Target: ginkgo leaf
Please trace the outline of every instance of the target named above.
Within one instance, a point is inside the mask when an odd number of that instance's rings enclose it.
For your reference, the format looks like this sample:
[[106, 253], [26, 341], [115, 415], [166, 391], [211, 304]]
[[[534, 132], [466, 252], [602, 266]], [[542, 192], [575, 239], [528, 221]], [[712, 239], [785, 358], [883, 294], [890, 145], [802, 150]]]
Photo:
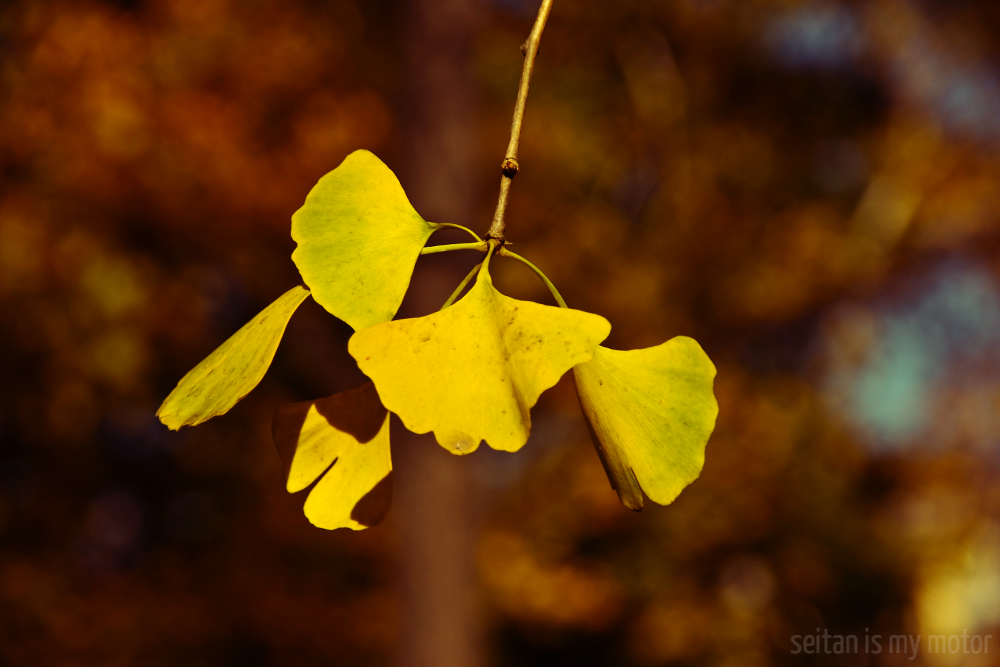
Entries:
[[469, 293], [454, 305], [429, 316], [383, 323], [354, 333], [347, 347], [363, 372], [374, 381], [384, 405], [400, 417], [407, 428], [417, 433], [434, 432], [438, 443], [456, 454], [470, 454], [484, 438], [493, 449], [516, 451], [525, 444], [530, 430], [530, 409], [543, 391], [553, 386], [568, 369], [589, 359], [598, 343], [610, 333], [610, 323], [599, 315], [512, 299], [496, 292], [485, 265]]
[[321, 178], [308, 195], [304, 205], [293, 215], [291, 234], [297, 245], [292, 258], [315, 299], [328, 311], [357, 330], [392, 319], [400, 306], [421, 249], [439, 225], [424, 221], [411, 206], [398, 180], [389, 168], [370, 152], [359, 149], [348, 156], [338, 167]]
[[288, 492], [296, 492], [304, 489], [323, 476], [310, 492], [304, 507], [305, 516], [316, 526], [324, 529], [347, 528], [359, 530], [375, 525], [383, 518], [391, 502], [391, 462], [389, 444], [389, 414], [381, 403], [371, 382], [362, 386], [324, 399], [280, 406], [273, 423], [273, 436], [285, 467]]
[[676, 337], [658, 346], [639, 350], [619, 351], [598, 347], [591, 360], [574, 368], [574, 377], [580, 402], [595, 445], [613, 486], [626, 507], [638, 511], [643, 506], [642, 491], [654, 502], [665, 505], [673, 501], [684, 488], [698, 477], [704, 464], [704, 451], [719, 412], [712, 385], [717, 370], [695, 340], [685, 337]]
[[291, 316], [310, 292], [297, 285], [267, 307], [182, 378], [157, 411], [157, 415], [164, 424], [175, 431], [185, 425], [195, 425], [228, 411], [260, 382], [272, 361], [278, 345]]

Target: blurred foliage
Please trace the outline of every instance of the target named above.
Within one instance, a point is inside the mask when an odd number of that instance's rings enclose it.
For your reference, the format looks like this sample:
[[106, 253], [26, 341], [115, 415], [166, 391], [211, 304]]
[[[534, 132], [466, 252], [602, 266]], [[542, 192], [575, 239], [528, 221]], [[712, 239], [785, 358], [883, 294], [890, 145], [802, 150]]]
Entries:
[[[570, 305], [608, 316], [613, 349], [648, 347], [676, 334], [697, 338], [718, 368], [719, 419], [702, 475], [672, 506], [623, 511], [590, 445], [568, 380], [542, 396], [531, 440], [518, 458], [482, 451], [467, 458], [484, 491], [478, 552], [491, 665], [791, 664], [789, 636], [823, 627], [842, 633], [1000, 632], [1000, 536], [994, 448], [1000, 439], [997, 355], [1000, 103], [1000, 13], [993, 1], [581, 0], [556, 4], [537, 61], [508, 218], [509, 238], [557, 284]], [[10, 0], [0, 8], [0, 659], [10, 664], [271, 665], [388, 663], [400, 615], [395, 520], [363, 533], [318, 531], [301, 516], [301, 496], [287, 497], [269, 429], [276, 405], [356, 387], [362, 378], [344, 348], [349, 330], [309, 303], [294, 317], [269, 375], [233, 412], [188, 432], [170, 434], [154, 420], [155, 408], [185, 371], [296, 282], [288, 220], [318, 179], [357, 147], [373, 150], [391, 166], [401, 163], [405, 105], [399, 7], [389, 2], [172, 0], [126, 2]], [[521, 55], [535, 3], [496, 0], [477, 5], [478, 181], [492, 186], [507, 138]], [[496, 263], [494, 278], [506, 295], [547, 302], [547, 292], [523, 266]], [[496, 194], [484, 185], [477, 219], [448, 221], [486, 229]]]

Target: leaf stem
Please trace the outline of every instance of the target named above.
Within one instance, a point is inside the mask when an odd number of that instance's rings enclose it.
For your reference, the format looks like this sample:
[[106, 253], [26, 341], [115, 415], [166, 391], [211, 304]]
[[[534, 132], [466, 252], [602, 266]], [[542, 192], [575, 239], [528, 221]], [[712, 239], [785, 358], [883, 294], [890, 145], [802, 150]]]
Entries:
[[450, 223], [432, 223], [438, 227], [446, 227], [458, 229], [462, 230], [468, 233], [475, 239], [478, 241], [482, 241], [476, 233], [470, 229], [461, 225]]
[[461, 282], [452, 294], [439, 310], [443, 310], [452, 305], [475, 275], [476, 276], [483, 264], [485, 260], [478, 263]]
[[563, 308], [569, 308], [554, 285], [541, 270], [528, 260], [515, 253], [510, 251], [503, 247], [498, 250], [499, 256], [509, 257], [518, 260], [533, 270], [536, 274], [546, 285], [552, 294], [559, 306]]
[[467, 243], [451, 244], [435, 246], [429, 246], [422, 248], [420, 255], [433, 254], [443, 252], [468, 249], [484, 251], [487, 250], [487, 241], [480, 240], [475, 243]]
[[483, 270], [488, 273], [489, 262], [495, 250], [503, 247], [500, 241], [491, 238], [487, 242], [489, 245], [489, 249], [483, 263]]
[[517, 160], [519, 140], [528, 90], [540, 39], [554, 0], [542, 0], [538, 14], [530, 34], [521, 49], [525, 56], [519, 88], [513, 116], [509, 145], [501, 167], [502, 175], [499, 199], [492, 223], [487, 233], [488, 237], [504, 241], [505, 222], [504, 216], [512, 180], [520, 168]]

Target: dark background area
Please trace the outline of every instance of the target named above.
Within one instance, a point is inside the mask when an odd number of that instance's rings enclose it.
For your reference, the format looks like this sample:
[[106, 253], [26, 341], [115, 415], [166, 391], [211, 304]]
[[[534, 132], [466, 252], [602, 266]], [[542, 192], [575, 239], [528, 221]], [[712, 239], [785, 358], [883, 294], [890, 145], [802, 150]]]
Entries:
[[[825, 628], [836, 634], [1000, 634], [1000, 493], [996, 484], [1000, 433], [1000, 5], [983, 1], [556, 0], [536, 64], [508, 215], [507, 238], [553, 280], [571, 306], [602, 314], [613, 323], [610, 348], [644, 348], [680, 334], [695, 337], [716, 364], [720, 412], [702, 476], [671, 505], [632, 513], [620, 506], [593, 451], [568, 378], [541, 397], [529, 445], [516, 455], [481, 450], [459, 460], [471, 520], [458, 553], [441, 547], [442, 571], [471, 553], [469, 642], [482, 665], [991, 665], [994, 655], [792, 655], [791, 637]], [[305, 494], [287, 495], [269, 429], [276, 406], [349, 389], [363, 380], [345, 348], [351, 330], [310, 301], [296, 314], [265, 381], [229, 414], [175, 434], [158, 423], [154, 412], [182, 375], [270, 302], [298, 282], [288, 221], [315, 182], [354, 149], [369, 148], [393, 169], [424, 218], [486, 230], [492, 215], [533, 2], [463, 0], [454, 31], [433, 38], [434, 4], [332, 0], [137, 0], [128, 2], [8, 0], [0, 15], [0, 665], [407, 665], [415, 611], [411, 539], [436, 544], [433, 532], [406, 533], [407, 507], [397, 504], [382, 525], [359, 533], [313, 529], [300, 511]], [[474, 260], [450, 254], [420, 259], [409, 316], [437, 308]], [[551, 303], [544, 286], [520, 264], [495, 262], [495, 284], [509, 296]], [[432, 49], [454, 37], [465, 74], [433, 94]], [[442, 144], [461, 157], [460, 203], [429, 181]], [[420, 477], [402, 456], [396, 473]], [[437, 447], [425, 438], [401, 447]]]

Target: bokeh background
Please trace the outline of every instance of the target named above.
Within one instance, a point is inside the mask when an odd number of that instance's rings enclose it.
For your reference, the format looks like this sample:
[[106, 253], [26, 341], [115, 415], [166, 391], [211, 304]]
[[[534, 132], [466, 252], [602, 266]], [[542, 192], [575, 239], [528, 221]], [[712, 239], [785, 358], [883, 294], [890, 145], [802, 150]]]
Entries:
[[[1000, 6], [993, 0], [556, 0], [537, 61], [508, 216], [508, 238], [552, 278], [570, 305], [602, 314], [613, 323], [609, 347], [651, 346], [677, 334], [695, 337], [718, 366], [719, 418], [702, 476], [670, 506], [627, 512], [608, 485], [565, 377], [535, 408], [533, 437], [518, 455], [482, 451], [443, 463], [434, 442], [393, 431], [398, 485], [395, 507], [381, 526], [359, 533], [315, 530], [301, 514], [303, 495], [286, 494], [269, 424], [277, 404], [326, 396], [362, 382], [345, 347], [350, 330], [310, 302], [296, 314], [266, 380], [229, 414], [176, 434], [157, 423], [155, 409], [184, 373], [299, 278], [290, 257], [289, 219], [314, 183], [355, 148], [370, 148], [392, 168], [424, 217], [485, 231], [492, 215], [526, 36], [538, 5], [526, 0], [6, 0], [0, 17], [0, 665], [626, 665], [992, 665], [991, 655], [790, 655], [793, 634], [1000, 634], [1000, 180]], [[422, 259], [404, 314], [435, 310], [475, 259], [437, 255]], [[495, 282], [511, 297], [551, 302], [544, 288], [523, 266], [499, 264]]]

